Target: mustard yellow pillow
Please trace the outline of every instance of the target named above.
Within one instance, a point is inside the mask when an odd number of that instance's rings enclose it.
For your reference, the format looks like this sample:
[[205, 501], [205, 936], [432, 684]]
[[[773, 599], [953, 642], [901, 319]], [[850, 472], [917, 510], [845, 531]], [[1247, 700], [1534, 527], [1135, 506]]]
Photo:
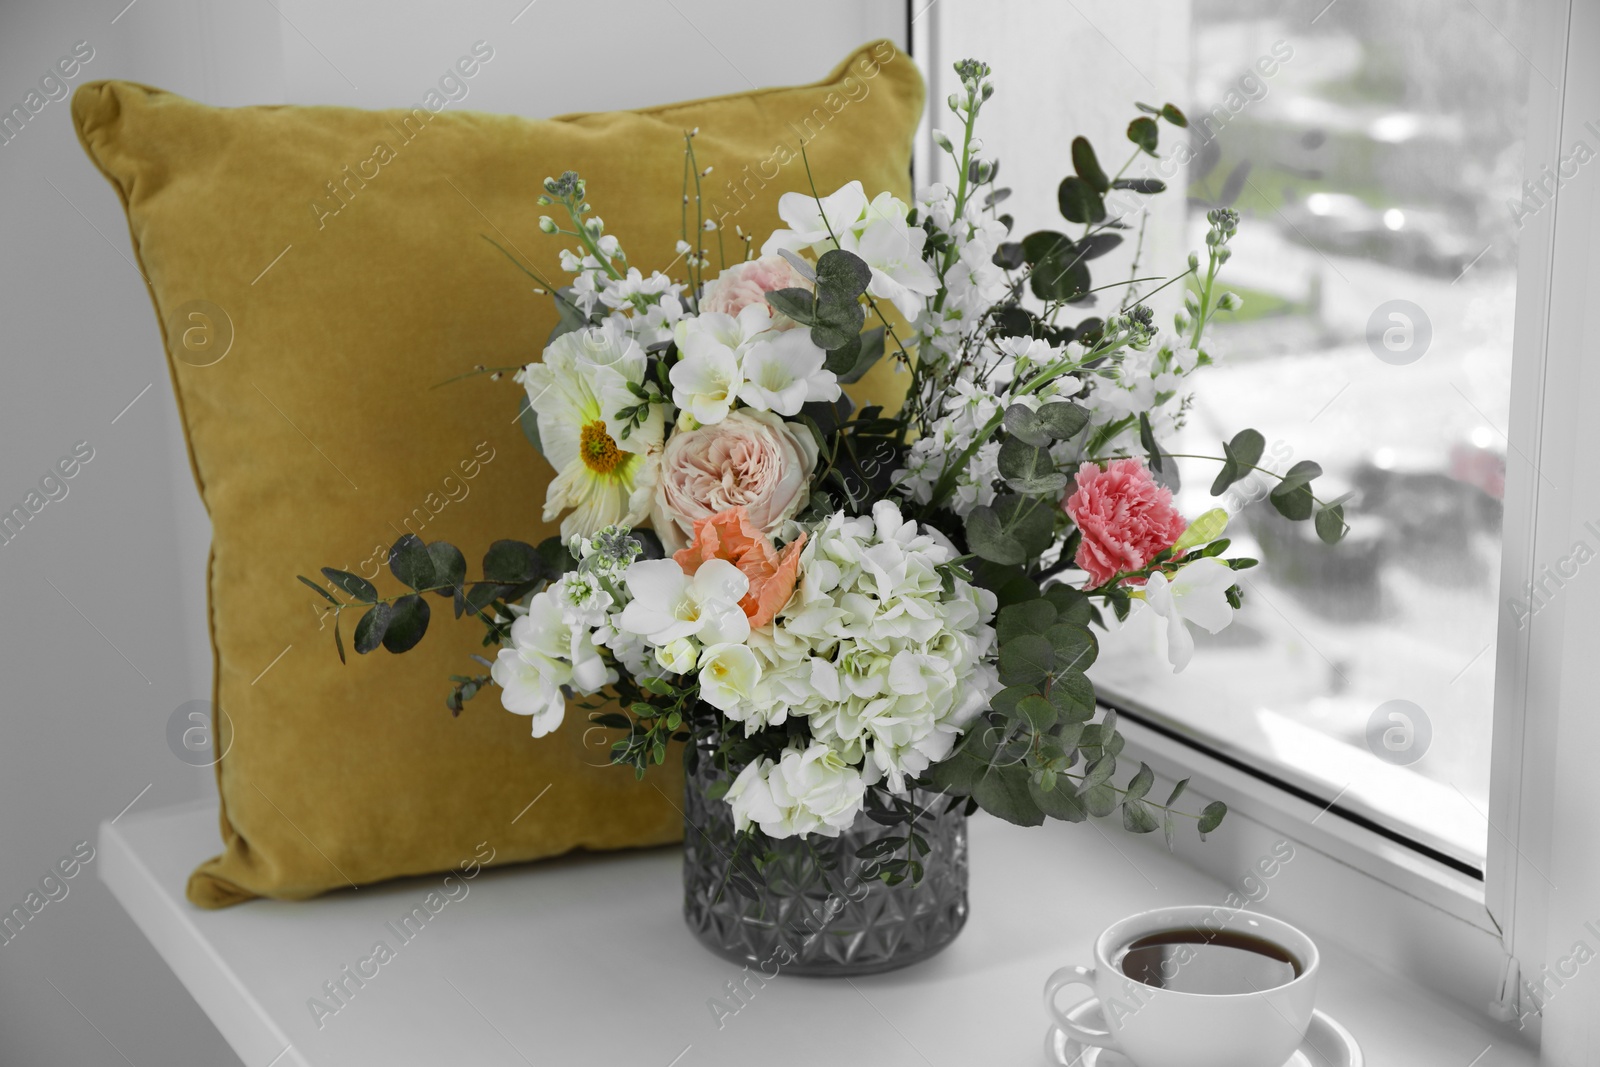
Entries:
[[[558, 276], [558, 242], [537, 231], [541, 180], [571, 168], [589, 178], [590, 198], [641, 267], [671, 264], [680, 232], [683, 130], [696, 127], [707, 214], [760, 239], [778, 225], [777, 196], [807, 186], [798, 150], [802, 139], [821, 192], [854, 178], [905, 197], [911, 144], [924, 93], [913, 63], [886, 40], [862, 47], [822, 82], [640, 110], [538, 120], [446, 110], [442, 99], [409, 112], [290, 106], [217, 109], [141, 85], [111, 81], [80, 86], [71, 105], [81, 144], [121, 197], [163, 334], [196, 482], [214, 525], [209, 582], [218, 736], [232, 741], [218, 765], [223, 852], [193, 873], [189, 899], [212, 908], [259, 896], [299, 899], [344, 886], [453, 867], [492, 854], [494, 863], [675, 841], [682, 835], [678, 768], [645, 779], [605, 765], [610, 739], [573, 713], [558, 734], [537, 741], [487, 693], [454, 718], [445, 707], [449, 674], [471, 674], [482, 631], [436, 610], [435, 634], [403, 658], [379, 652], [341, 664], [315, 613], [317, 598], [294, 578], [326, 564], [374, 577], [402, 532], [457, 543], [473, 559], [498, 537], [536, 542], [557, 532], [539, 517], [550, 471], [516, 426], [519, 388], [482, 377], [438, 385], [476, 365], [505, 366], [535, 360], [556, 320], [553, 304], [479, 235], [488, 235], [548, 277]], [[857, 399], [884, 402], [893, 386], [887, 365], [861, 384]]]

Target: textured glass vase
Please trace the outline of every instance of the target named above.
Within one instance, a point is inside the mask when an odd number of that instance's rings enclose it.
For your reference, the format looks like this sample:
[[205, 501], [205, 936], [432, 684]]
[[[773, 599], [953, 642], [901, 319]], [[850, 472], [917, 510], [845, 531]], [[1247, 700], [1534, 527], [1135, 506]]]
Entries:
[[771, 977], [777, 973], [816, 976], [863, 975], [894, 969], [924, 960], [944, 948], [961, 930], [967, 917], [967, 821], [960, 805], [947, 812], [947, 799], [918, 791], [912, 799], [928, 812], [917, 820], [916, 829], [929, 845], [920, 882], [889, 885], [876, 875], [873, 861], [856, 857], [860, 847], [886, 836], [904, 836], [904, 827], [885, 827], [863, 816], [837, 838], [789, 839], [774, 842], [776, 857], [758, 868], [742, 853], [736, 870], [745, 876], [746, 892], [727, 883], [736, 837], [729, 805], [707, 794], [714, 784], [725, 779], [708, 758], [701, 758], [686, 777], [684, 876], [686, 923], [710, 950]]

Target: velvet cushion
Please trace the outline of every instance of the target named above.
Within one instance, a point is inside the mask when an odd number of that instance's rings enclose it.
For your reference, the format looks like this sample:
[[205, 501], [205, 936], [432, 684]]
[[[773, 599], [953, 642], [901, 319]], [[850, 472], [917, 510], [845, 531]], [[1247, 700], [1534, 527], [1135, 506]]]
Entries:
[[[571, 168], [589, 179], [590, 200], [637, 265], [667, 267], [680, 237], [683, 131], [695, 126], [708, 215], [760, 239], [778, 225], [777, 196], [807, 187], [798, 146], [803, 142], [822, 193], [850, 179], [904, 196], [923, 86], [911, 61], [886, 41], [864, 46], [821, 82], [641, 110], [535, 119], [449, 110], [442, 99], [407, 112], [288, 106], [217, 109], [141, 85], [106, 80], [79, 87], [71, 108], [82, 145], [121, 197], [162, 330], [195, 478], [214, 528], [208, 579], [218, 735], [229, 747], [217, 765], [223, 850], [191, 876], [189, 899], [212, 908], [259, 896], [303, 899], [334, 888], [454, 867], [492, 850], [497, 863], [679, 840], [682, 778], [675, 759], [645, 780], [605, 765], [610, 739], [575, 708], [555, 736], [532, 740], [527, 719], [504, 712], [491, 688], [454, 718], [445, 706], [449, 675], [479, 673], [480, 625], [451, 620], [448, 602], [432, 597], [433, 625], [422, 645], [398, 658], [380, 650], [341, 665], [312, 593], [294, 579], [329, 564], [372, 578], [401, 532], [454, 542], [475, 562], [495, 538], [539, 541], [557, 531], [540, 516], [550, 469], [515, 425], [519, 389], [482, 376], [440, 385], [477, 365], [510, 366], [536, 359], [556, 319], [553, 306], [483, 235], [555, 279], [561, 241], [538, 232], [541, 180]], [[870, 402], [890, 401], [896, 383], [886, 363], [853, 391]]]

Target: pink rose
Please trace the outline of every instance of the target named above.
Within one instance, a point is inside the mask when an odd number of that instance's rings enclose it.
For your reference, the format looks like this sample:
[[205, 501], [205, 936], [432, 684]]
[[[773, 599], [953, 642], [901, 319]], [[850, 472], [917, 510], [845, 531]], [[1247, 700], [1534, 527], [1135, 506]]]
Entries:
[[751, 528], [768, 537], [803, 508], [809, 499], [809, 484], [818, 456], [815, 440], [803, 426], [789, 424], [771, 412], [740, 409], [730, 412], [721, 422], [670, 435], [663, 451], [652, 513], [654, 529], [670, 552], [688, 546], [700, 521], [732, 508], [743, 507]]
[[1157, 485], [1143, 462], [1135, 459], [1113, 460], [1104, 467], [1086, 463], [1076, 474], [1076, 491], [1061, 502], [1082, 533], [1082, 540], [1075, 557], [1076, 566], [1090, 574], [1089, 588], [1099, 587], [1118, 574], [1142, 569], [1152, 558], [1173, 545], [1186, 529], [1186, 520], [1173, 508], [1170, 490]]
[[[754, 304], [764, 304], [764, 293], [785, 288], [802, 288], [810, 291], [812, 285], [784, 257], [773, 255], [739, 263], [727, 268], [715, 279], [706, 285], [699, 302], [700, 313], [719, 312], [736, 318], [745, 307]], [[789, 330], [797, 324], [789, 317], [773, 312], [773, 329]]]

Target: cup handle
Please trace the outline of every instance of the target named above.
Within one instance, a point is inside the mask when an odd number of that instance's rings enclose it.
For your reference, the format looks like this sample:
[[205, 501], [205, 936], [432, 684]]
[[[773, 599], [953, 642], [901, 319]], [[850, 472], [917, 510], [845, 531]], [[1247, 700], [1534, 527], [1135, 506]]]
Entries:
[[1056, 996], [1061, 989], [1071, 985], [1083, 985], [1093, 991], [1095, 987], [1095, 973], [1093, 969], [1075, 965], [1061, 968], [1051, 975], [1045, 986], [1044, 997], [1046, 1007], [1058, 1027], [1080, 1043], [1115, 1050], [1119, 1050], [1110, 1031], [1098, 1031], [1088, 1029], [1070, 1019], [1056, 1004]]

